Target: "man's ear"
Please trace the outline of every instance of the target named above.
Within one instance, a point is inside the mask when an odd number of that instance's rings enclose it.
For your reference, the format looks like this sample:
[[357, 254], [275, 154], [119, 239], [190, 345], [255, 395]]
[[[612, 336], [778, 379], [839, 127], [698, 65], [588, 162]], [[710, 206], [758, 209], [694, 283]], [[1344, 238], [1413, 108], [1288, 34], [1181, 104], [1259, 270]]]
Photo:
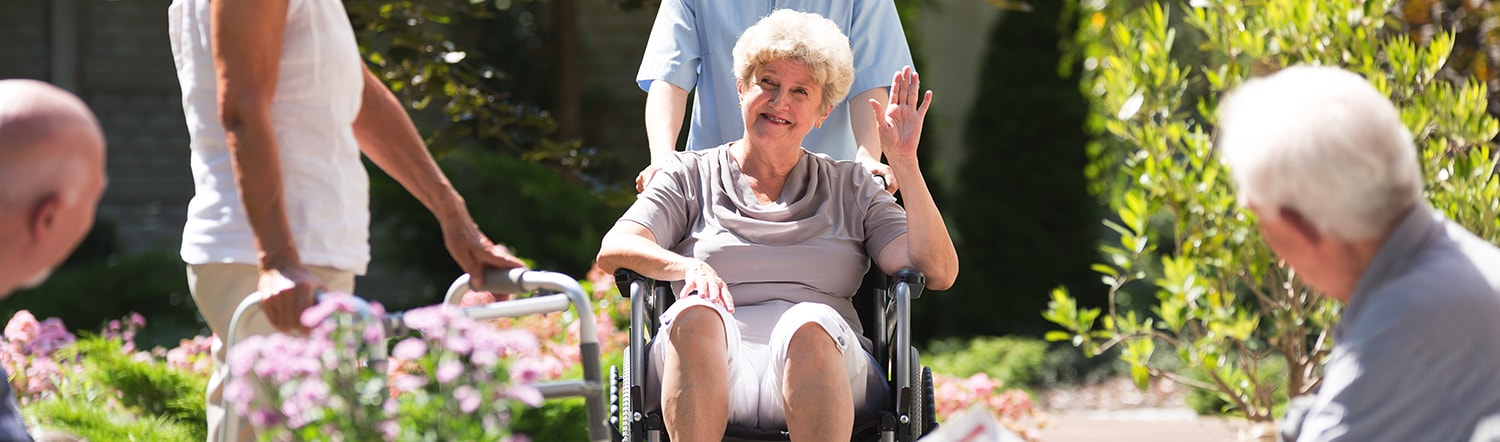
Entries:
[[1278, 213], [1279, 217], [1291, 227], [1305, 241], [1312, 245], [1316, 245], [1320, 244], [1322, 240], [1321, 233], [1317, 227], [1301, 213], [1291, 208], [1281, 207]]
[[52, 232], [62, 208], [63, 202], [60, 194], [53, 193], [45, 196], [32, 206], [28, 216], [27, 229], [34, 241], [39, 240]]

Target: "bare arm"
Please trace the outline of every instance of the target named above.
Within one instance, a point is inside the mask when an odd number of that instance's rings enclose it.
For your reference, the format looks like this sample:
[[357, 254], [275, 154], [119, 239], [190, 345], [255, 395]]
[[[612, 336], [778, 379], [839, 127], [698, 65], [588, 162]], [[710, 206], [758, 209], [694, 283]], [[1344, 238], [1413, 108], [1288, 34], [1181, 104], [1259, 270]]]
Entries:
[[283, 35], [286, 24], [287, 0], [218, 0], [211, 4], [211, 48], [214, 55], [220, 119], [223, 124], [236, 182], [256, 244], [260, 274], [257, 287], [262, 296], [262, 309], [273, 326], [284, 332], [306, 331], [299, 320], [302, 310], [313, 303], [313, 297], [320, 284], [303, 266], [285, 209], [282, 172], [278, 145], [270, 114], [278, 79]]
[[260, 267], [264, 269], [301, 264], [284, 206], [279, 147], [272, 125], [270, 113], [277, 84], [287, 0], [219, 0], [212, 3], [212, 49], [215, 57], [219, 112], [224, 127], [236, 180], [260, 254]]
[[363, 77], [364, 83], [362, 105], [353, 127], [362, 152], [424, 204], [441, 223], [446, 245], [455, 260], [477, 283], [481, 285], [484, 268], [508, 269], [524, 265], [502, 247], [494, 245], [475, 225], [463, 199], [452, 186], [429, 152], [409, 117], [389, 89], [366, 67]]
[[888, 274], [909, 264], [926, 274], [928, 287], [938, 290], [948, 289], [955, 282], [959, 266], [957, 254], [942, 217], [923, 178], [916, 154], [923, 120], [932, 100], [932, 92], [928, 90], [924, 100], [918, 100], [919, 81], [916, 74], [909, 67], [896, 74], [890, 94], [890, 104], [882, 109], [873, 99], [870, 103], [874, 111], [883, 116], [879, 135], [895, 174], [906, 184], [903, 193], [907, 215], [908, 231], [882, 250], [876, 262]]
[[862, 164], [871, 173], [885, 178], [887, 191], [894, 193], [900, 188], [899, 183], [891, 168], [881, 162], [883, 151], [880, 144], [879, 127], [876, 114], [854, 110], [859, 104], [875, 100], [883, 109], [889, 103], [888, 88], [881, 87], [869, 89], [850, 100], [850, 115], [854, 138], [857, 146], [855, 160]]
[[708, 300], [725, 306], [728, 311], [734, 312], [733, 300], [726, 285], [711, 266], [701, 260], [685, 257], [662, 247], [657, 243], [655, 235], [644, 226], [633, 221], [621, 220], [603, 237], [596, 264], [608, 273], [623, 268], [630, 269], [652, 279], [667, 281], [685, 281], [682, 295], [697, 291]]
[[666, 158], [676, 151], [677, 140], [685, 113], [688, 91], [663, 80], [653, 80], [649, 89], [645, 109], [645, 123], [651, 162], [638, 176], [636, 183], [637, 191], [641, 192], [660, 169]]

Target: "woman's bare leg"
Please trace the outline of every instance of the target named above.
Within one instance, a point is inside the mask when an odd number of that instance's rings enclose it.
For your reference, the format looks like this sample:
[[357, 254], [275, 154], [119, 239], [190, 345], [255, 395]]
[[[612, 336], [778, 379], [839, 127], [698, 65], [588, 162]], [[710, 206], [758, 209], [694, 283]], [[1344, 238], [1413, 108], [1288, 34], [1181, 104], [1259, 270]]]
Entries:
[[783, 380], [783, 392], [788, 428], [793, 441], [848, 441], [851, 437], [854, 414], [853, 398], [843, 359], [832, 337], [819, 325], [810, 323], [798, 329], [793, 335], [788, 346], [786, 368]]
[[709, 307], [695, 307], [684, 309], [674, 320], [669, 332], [671, 345], [666, 349], [662, 374], [662, 404], [665, 424], [673, 440], [688, 442], [722, 440], [728, 419], [728, 379], [727, 350], [723, 319]]

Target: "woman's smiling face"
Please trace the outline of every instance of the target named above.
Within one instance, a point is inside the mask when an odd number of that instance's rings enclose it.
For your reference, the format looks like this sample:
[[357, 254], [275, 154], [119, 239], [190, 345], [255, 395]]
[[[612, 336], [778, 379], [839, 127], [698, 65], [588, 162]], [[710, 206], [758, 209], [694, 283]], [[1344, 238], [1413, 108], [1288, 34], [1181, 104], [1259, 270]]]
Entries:
[[770, 147], [788, 145], [799, 148], [803, 139], [810, 130], [827, 118], [832, 107], [822, 102], [823, 87], [814, 80], [811, 70], [803, 63], [786, 59], [778, 59], [760, 66], [751, 77], [752, 84], [739, 86], [741, 108], [746, 127], [746, 140]]

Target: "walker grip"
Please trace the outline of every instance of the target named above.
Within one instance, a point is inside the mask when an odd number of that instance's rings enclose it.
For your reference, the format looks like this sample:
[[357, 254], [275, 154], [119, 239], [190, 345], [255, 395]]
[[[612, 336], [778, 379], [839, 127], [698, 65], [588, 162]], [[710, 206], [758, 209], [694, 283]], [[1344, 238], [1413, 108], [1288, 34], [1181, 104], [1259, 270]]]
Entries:
[[484, 273], [484, 282], [482, 286], [475, 286], [471, 279], [470, 287], [477, 291], [485, 291], [493, 293], [520, 293], [533, 291], [536, 287], [530, 287], [526, 282], [526, 276], [531, 270], [523, 268], [513, 268], [511, 269], [487, 269]]

